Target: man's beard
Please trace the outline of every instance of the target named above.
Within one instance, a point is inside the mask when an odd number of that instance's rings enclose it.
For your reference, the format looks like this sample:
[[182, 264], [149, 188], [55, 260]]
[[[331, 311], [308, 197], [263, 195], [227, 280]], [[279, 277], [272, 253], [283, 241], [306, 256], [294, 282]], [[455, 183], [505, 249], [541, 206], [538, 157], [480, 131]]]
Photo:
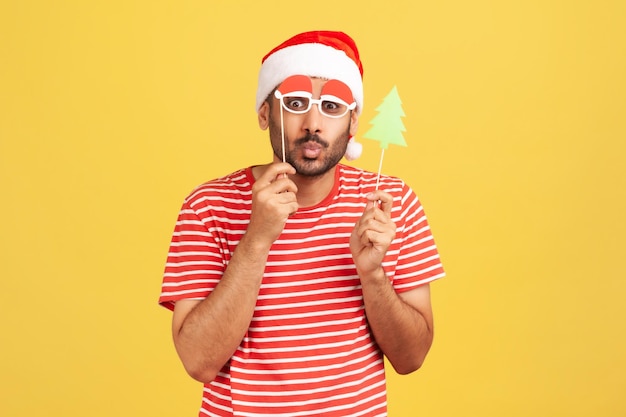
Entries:
[[[332, 145], [317, 135], [308, 133], [294, 142], [291, 148], [289, 146], [289, 140], [285, 135], [285, 156], [286, 162], [293, 166], [299, 175], [315, 177], [323, 175], [339, 163], [345, 154], [350, 136], [350, 125], [336, 140]], [[277, 158], [282, 161], [283, 157], [282, 148], [281, 127], [270, 118], [269, 127], [270, 139], [273, 151]], [[302, 155], [302, 147], [308, 142], [314, 142], [318, 144], [322, 147], [322, 156], [315, 158], [307, 158]]]

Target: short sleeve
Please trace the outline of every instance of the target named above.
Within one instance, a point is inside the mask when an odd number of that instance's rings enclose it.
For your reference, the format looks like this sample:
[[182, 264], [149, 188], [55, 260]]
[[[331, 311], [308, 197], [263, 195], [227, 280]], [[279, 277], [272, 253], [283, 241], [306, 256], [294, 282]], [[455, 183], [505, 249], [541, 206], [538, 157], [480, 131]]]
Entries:
[[399, 218], [396, 222], [398, 228], [397, 233], [398, 254], [393, 281], [396, 292], [402, 292], [407, 291], [445, 276], [439, 253], [424, 210], [417, 196], [410, 187], [404, 184], [401, 200]]
[[190, 201], [186, 199], [179, 213], [174, 230], [169, 249], [163, 278], [159, 304], [173, 311], [175, 302], [182, 299], [204, 299], [210, 294], [219, 281], [225, 269], [222, 252], [210, 225], [211, 219], [206, 216], [201, 217], [192, 207]]

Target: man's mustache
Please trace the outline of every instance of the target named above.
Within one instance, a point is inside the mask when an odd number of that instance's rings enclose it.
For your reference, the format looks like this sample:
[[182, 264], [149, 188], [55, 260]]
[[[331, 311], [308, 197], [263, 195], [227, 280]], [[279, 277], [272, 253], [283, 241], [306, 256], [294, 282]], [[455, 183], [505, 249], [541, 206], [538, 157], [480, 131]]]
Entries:
[[299, 145], [303, 145], [308, 142], [314, 142], [320, 145], [325, 148], [329, 148], [329, 145], [325, 140], [321, 139], [318, 135], [312, 134], [306, 134], [305, 136], [296, 140], [295, 144], [299, 146]]

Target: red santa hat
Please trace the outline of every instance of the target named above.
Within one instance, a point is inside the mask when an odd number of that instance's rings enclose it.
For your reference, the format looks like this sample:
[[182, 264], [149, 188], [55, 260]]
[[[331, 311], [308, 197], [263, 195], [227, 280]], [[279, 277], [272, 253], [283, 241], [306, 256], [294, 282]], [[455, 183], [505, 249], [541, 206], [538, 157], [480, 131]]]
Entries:
[[[294, 75], [304, 75], [329, 79], [336, 79], [346, 84], [350, 89], [357, 104], [355, 111], [360, 114], [363, 107], [363, 85], [362, 81], [363, 69], [356, 44], [353, 39], [343, 32], [329, 31], [313, 31], [297, 34], [271, 50], [262, 60], [262, 64], [259, 73], [256, 101], [257, 112], [270, 93], [288, 77]], [[346, 159], [357, 159], [361, 152], [362, 146], [351, 138], [346, 153]]]

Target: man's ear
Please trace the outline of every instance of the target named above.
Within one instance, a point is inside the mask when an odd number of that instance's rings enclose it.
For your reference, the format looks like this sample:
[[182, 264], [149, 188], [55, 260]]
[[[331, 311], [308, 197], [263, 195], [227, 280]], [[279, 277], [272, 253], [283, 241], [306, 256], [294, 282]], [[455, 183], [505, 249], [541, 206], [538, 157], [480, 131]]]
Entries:
[[350, 128], [349, 130], [350, 136], [356, 136], [356, 135], [358, 128], [358, 121], [359, 117], [355, 111], [351, 111], [351, 119]]
[[264, 101], [258, 111], [258, 120], [259, 126], [262, 130], [266, 130], [267, 129], [269, 125], [270, 111], [270, 107], [268, 102]]

